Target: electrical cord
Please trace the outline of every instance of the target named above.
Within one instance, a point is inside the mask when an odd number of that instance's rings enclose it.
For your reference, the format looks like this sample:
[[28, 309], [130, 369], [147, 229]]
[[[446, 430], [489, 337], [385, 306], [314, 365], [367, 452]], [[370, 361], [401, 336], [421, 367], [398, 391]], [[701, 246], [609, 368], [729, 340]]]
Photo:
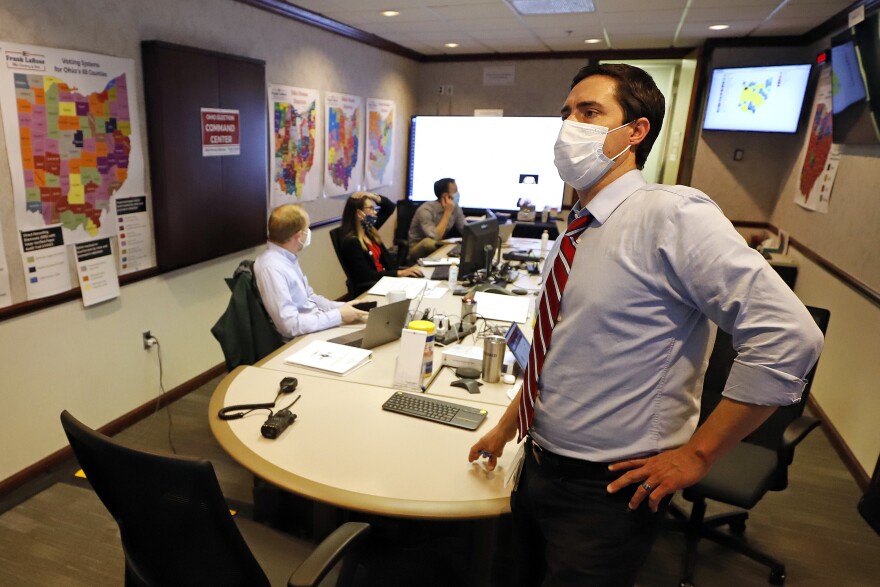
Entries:
[[[274, 400], [270, 403], [241, 404], [228, 406], [221, 408], [218, 412], [218, 417], [224, 421], [239, 419], [255, 411], [264, 409], [268, 410], [270, 418], [274, 413], [274, 409], [278, 400], [281, 396], [292, 392], [296, 390], [299, 381], [294, 377], [284, 377], [279, 384], [279, 389]], [[283, 409], [287, 409], [297, 401], [301, 395], [299, 395], [293, 402]]]
[[[158, 339], [154, 336], [149, 337], [155, 341], [155, 345], [157, 348], [157, 354], [159, 369], [159, 384], [161, 392], [161, 397], [167, 396], [167, 394], [164, 384], [164, 373], [161, 346]], [[168, 423], [167, 440], [173, 454], [178, 454], [172, 438], [173, 422], [170, 408], [171, 406], [171, 402], [166, 402], [165, 406]]]

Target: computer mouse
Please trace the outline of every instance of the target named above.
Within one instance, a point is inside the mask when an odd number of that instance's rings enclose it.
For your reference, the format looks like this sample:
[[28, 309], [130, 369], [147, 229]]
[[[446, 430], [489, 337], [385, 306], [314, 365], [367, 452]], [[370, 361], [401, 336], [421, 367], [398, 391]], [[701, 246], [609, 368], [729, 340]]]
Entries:
[[510, 291], [514, 294], [519, 295], [525, 295], [529, 293], [529, 291], [525, 289], [521, 288], [514, 288]]
[[458, 387], [466, 389], [470, 394], [475, 394], [480, 392], [479, 388], [482, 384], [474, 379], [459, 379], [449, 384], [454, 387]]
[[477, 369], [469, 367], [459, 367], [455, 369], [455, 375], [461, 379], [476, 379], [480, 377], [481, 371]]
[[467, 297], [472, 297], [477, 292], [483, 292], [502, 295], [514, 295], [503, 286], [492, 283], [484, 283], [476, 285], [472, 288]]

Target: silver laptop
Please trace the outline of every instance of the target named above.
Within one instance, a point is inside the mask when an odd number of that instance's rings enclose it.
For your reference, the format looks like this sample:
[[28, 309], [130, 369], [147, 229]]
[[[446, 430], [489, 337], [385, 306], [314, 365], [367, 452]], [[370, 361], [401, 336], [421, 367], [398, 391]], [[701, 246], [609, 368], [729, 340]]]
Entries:
[[514, 221], [508, 223], [499, 225], [499, 236], [501, 240], [502, 244], [506, 244], [509, 239], [512, 235], [515, 225]]
[[376, 307], [370, 310], [366, 327], [362, 329], [328, 340], [330, 342], [367, 349], [371, 349], [383, 344], [399, 339], [407, 318], [410, 300], [406, 299], [397, 302]]

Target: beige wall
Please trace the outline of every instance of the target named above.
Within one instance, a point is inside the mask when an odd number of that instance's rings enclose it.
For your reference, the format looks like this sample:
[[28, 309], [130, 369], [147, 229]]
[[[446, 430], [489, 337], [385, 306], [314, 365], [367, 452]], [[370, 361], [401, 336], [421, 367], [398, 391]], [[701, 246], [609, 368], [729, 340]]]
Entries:
[[[805, 116], [796, 135], [713, 131], [702, 133], [696, 154], [692, 185], [708, 193], [732, 220], [766, 221], [782, 229], [817, 254], [875, 290], [880, 292], [880, 261], [877, 244], [880, 233], [880, 204], [876, 187], [880, 182], [880, 148], [844, 148], [827, 215], [806, 210], [793, 203], [794, 190], [800, 175], [807, 133], [808, 113], [812, 105], [812, 92], [808, 92]], [[880, 426], [876, 425], [880, 406], [876, 382], [879, 376], [876, 350], [880, 345], [880, 308], [819, 266], [794, 250], [792, 254], [800, 267], [796, 292], [805, 303], [831, 309], [830, 328], [813, 389], [815, 398], [867, 473], [872, 473], [880, 447]], [[730, 67], [763, 64], [809, 63], [828, 44], [827, 40], [805, 48], [744, 48], [716, 50], [709, 67]], [[733, 162], [734, 148], [744, 149], [743, 161]], [[702, 121], [702, 110], [694, 115]]]
[[[223, 281], [242, 258], [252, 258], [260, 251], [256, 248], [123, 287], [120, 298], [85, 310], [79, 300], [0, 322], [0, 375], [5, 404], [0, 416], [0, 481], [67, 445], [55, 415], [66, 408], [92, 426], [100, 426], [146, 402], [159, 393], [156, 352], [142, 349], [141, 332], [149, 328], [161, 341], [167, 390], [222, 362], [222, 353], [208, 330], [225, 309], [229, 293]], [[268, 82], [396, 100], [398, 121], [395, 136], [397, 164], [393, 186], [379, 191], [395, 200], [405, 192], [408, 121], [414, 109], [417, 63], [230, 0], [30, 0], [0, 0], [0, 39], [9, 42], [77, 49], [135, 59], [140, 73], [140, 41], [155, 39], [266, 60]], [[315, 230], [314, 243], [301, 257], [313, 288], [331, 298], [345, 294], [344, 278], [329, 241], [328, 228]], [[18, 266], [16, 234], [10, 197], [0, 197], [5, 251], [11, 268]], [[0, 135], [0, 194], [12, 193], [7, 155]], [[11, 276], [19, 299], [24, 295], [20, 270]], [[141, 120], [145, 120], [141, 95]]]

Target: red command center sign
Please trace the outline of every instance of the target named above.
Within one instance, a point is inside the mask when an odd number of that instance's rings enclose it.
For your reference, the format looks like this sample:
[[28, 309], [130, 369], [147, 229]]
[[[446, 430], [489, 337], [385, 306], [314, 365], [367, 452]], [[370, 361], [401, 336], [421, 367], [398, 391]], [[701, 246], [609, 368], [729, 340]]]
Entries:
[[240, 154], [240, 116], [237, 110], [201, 108], [201, 127], [203, 156], [223, 156]]

